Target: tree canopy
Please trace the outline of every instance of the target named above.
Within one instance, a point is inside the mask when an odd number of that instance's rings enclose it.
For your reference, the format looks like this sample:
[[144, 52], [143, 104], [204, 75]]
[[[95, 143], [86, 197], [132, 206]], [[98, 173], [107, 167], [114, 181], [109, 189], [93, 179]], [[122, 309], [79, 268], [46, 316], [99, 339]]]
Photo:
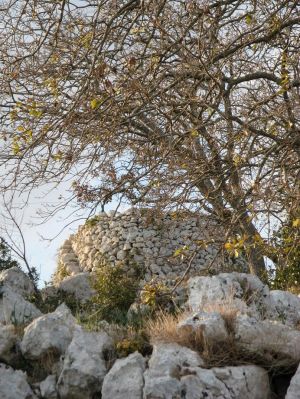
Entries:
[[[9, 0], [0, 5], [0, 61], [1, 67], [0, 88], [1, 92], [0, 109], [2, 144], [1, 164], [6, 176], [2, 187], [21, 190], [38, 185], [46, 181], [57, 182], [71, 176], [74, 196], [81, 203], [92, 207], [109, 202], [116, 194], [132, 204], [165, 209], [185, 209], [208, 212], [214, 216], [246, 245], [252, 273], [264, 270], [263, 255], [268, 253], [262, 243], [258, 222], [270, 223], [271, 218], [291, 217], [293, 221], [299, 218], [300, 147], [299, 120], [300, 115], [299, 88], [300, 7], [298, 0], [171, 0], [141, 0], [53, 1]], [[227, 242], [228, 250], [236, 244]]]

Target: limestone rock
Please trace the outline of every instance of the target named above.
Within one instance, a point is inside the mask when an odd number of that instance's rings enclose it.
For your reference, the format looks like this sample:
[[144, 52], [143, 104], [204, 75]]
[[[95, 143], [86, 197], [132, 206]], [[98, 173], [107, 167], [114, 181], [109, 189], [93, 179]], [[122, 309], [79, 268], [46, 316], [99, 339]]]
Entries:
[[198, 353], [188, 348], [179, 345], [175, 343], [160, 343], [154, 345], [153, 352], [151, 358], [149, 362], [149, 370], [153, 376], [158, 375], [170, 375], [176, 370], [181, 367], [201, 367], [204, 363]]
[[181, 397], [181, 385], [179, 378], [180, 373], [184, 373], [185, 368], [203, 366], [203, 361], [197, 353], [189, 349], [173, 343], [161, 344], [154, 345], [153, 352], [149, 364], [149, 369], [146, 370], [144, 374], [145, 383], [144, 388], [144, 398], [147, 399], [155, 398], [160, 399], [165, 399]]
[[271, 303], [271, 311], [273, 311], [273, 318], [278, 319], [283, 323], [291, 326], [295, 326], [299, 323], [300, 319], [300, 298], [297, 296], [289, 292], [280, 290], [274, 290], [270, 291]]
[[25, 328], [23, 339], [21, 343], [21, 350], [25, 358], [32, 359], [37, 359], [50, 351], [54, 351], [55, 354], [63, 354], [66, 350], [72, 339], [75, 328], [79, 328], [76, 323], [76, 319], [72, 315], [70, 311], [65, 304], [61, 304], [54, 312], [42, 316], [36, 319]]
[[175, 378], [168, 376], [157, 376], [156, 378], [152, 378], [145, 374], [145, 383], [143, 397], [145, 399], [177, 399], [182, 398], [182, 386], [180, 382], [177, 378]]
[[8, 363], [9, 363], [12, 356], [10, 352], [12, 348], [13, 348], [17, 341], [17, 337], [15, 333], [15, 328], [13, 325], [9, 325], [3, 326], [0, 325], [0, 360], [4, 361]]
[[288, 389], [286, 394], [285, 399], [299, 399], [300, 387], [300, 364], [294, 376], [292, 377], [289, 388]]
[[104, 379], [102, 389], [102, 399], [125, 399], [123, 398], [132, 399], [141, 399], [142, 395], [144, 382], [143, 375], [145, 368], [145, 360], [142, 355], [136, 352], [127, 357], [116, 361], [111, 369]]
[[180, 322], [177, 329], [186, 329], [190, 328], [194, 330], [197, 329], [201, 329], [203, 334], [204, 338], [214, 342], [224, 342], [228, 338], [228, 334], [224, 320], [220, 314], [216, 312], [209, 313], [205, 312], [198, 312], [188, 317]]
[[38, 317], [42, 314], [35, 305], [26, 300], [19, 294], [15, 292], [8, 286], [2, 286], [0, 289], [0, 324], [25, 324]]
[[0, 395], [1, 399], [37, 399], [29, 385], [26, 378], [26, 374], [19, 370], [14, 370], [10, 367], [4, 364], [0, 364]]
[[88, 332], [80, 330], [75, 332], [73, 339], [66, 352], [62, 371], [59, 377], [57, 385], [60, 399], [83, 399], [91, 399], [95, 393], [100, 393], [104, 377], [107, 371], [103, 352], [111, 347], [112, 342], [108, 335], [104, 332]]
[[227, 306], [237, 309], [240, 313], [249, 315], [258, 319], [262, 317], [271, 306], [271, 301], [269, 288], [260, 281], [258, 277], [253, 275], [242, 273], [232, 272], [234, 273], [224, 273], [211, 277], [194, 277], [189, 280], [189, 307], [193, 310], [206, 310], [215, 306], [227, 304]]
[[57, 287], [58, 289], [67, 293], [72, 294], [80, 301], [86, 301], [94, 295], [95, 291], [91, 287], [89, 273], [80, 273], [73, 276], [68, 277], [61, 281]]
[[56, 387], [56, 376], [54, 375], [48, 375], [47, 378], [40, 383], [40, 389], [41, 397], [45, 399], [57, 399], [58, 397]]
[[29, 296], [34, 294], [34, 286], [31, 280], [20, 268], [16, 267], [11, 268], [0, 272], [0, 286], [5, 287], [9, 287], [14, 292], [20, 295], [25, 296]]
[[[214, 399], [218, 398], [227, 399], [269, 399], [270, 395], [270, 389], [268, 375], [264, 369], [256, 366], [240, 366], [238, 367], [228, 367], [207, 369], [197, 368], [187, 369], [181, 380], [182, 387], [180, 391], [184, 393], [186, 399], [199, 399], [197, 398]], [[199, 396], [200, 391], [201, 395]]]
[[290, 361], [296, 364], [300, 362], [300, 332], [278, 322], [269, 320], [257, 321], [256, 319], [243, 315], [237, 317], [235, 324], [235, 338], [237, 345], [254, 354], [264, 357], [267, 361], [271, 361], [274, 356], [282, 361], [286, 360], [289, 365]]

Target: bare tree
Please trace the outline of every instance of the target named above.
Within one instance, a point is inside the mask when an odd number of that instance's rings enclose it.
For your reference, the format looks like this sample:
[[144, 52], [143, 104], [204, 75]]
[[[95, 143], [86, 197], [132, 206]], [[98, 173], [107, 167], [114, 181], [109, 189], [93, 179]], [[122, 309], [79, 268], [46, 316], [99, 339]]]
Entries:
[[0, 88], [1, 92], [0, 115], [4, 145], [2, 166], [6, 180], [2, 187], [21, 190], [38, 185], [46, 181], [57, 182], [72, 174], [74, 194], [81, 202], [95, 205], [107, 202], [117, 194], [130, 203], [169, 209], [187, 209], [211, 213], [234, 234], [239, 234], [247, 250], [251, 273], [262, 273], [265, 267], [263, 256], [266, 252], [259, 233], [258, 222], [299, 212], [299, 183], [300, 147], [299, 124], [300, 109], [299, 98], [299, 58], [300, 8], [298, 0], [214, 0], [157, 0], [37, 1], [5, 1], [0, 10], [1, 20], [0, 53], [1, 73]]
[[27, 247], [26, 242], [21, 225], [22, 225], [22, 217], [20, 221], [16, 218], [14, 211], [11, 207], [11, 202], [7, 202], [3, 195], [2, 202], [2, 207], [5, 209], [1, 213], [1, 217], [2, 221], [0, 230], [3, 237], [6, 246], [15, 257], [19, 259], [24, 266], [30, 279], [33, 281], [34, 287], [37, 293], [37, 284], [38, 276], [37, 271], [35, 267], [31, 265], [27, 255]]

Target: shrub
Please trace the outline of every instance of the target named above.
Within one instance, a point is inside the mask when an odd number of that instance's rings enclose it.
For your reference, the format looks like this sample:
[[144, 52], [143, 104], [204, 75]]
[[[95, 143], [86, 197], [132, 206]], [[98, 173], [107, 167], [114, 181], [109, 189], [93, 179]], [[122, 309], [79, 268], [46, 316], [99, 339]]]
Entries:
[[[57, 307], [63, 303], [70, 309], [73, 315], [77, 315], [82, 310], [83, 306], [78, 300], [74, 294], [59, 290], [55, 291], [55, 292], [48, 295], [45, 295], [40, 291], [33, 296], [35, 297], [30, 298], [35, 304], [39, 309], [43, 313], [50, 313], [55, 311]], [[52, 287], [47, 287], [50, 288]]]
[[288, 290], [296, 294], [300, 294], [300, 218], [295, 217], [290, 217], [289, 221], [274, 235], [274, 240], [275, 254], [277, 258], [277, 265], [275, 270], [271, 270], [269, 281], [272, 289]]
[[153, 310], [158, 308], [162, 308], [168, 305], [172, 299], [171, 293], [167, 286], [162, 282], [153, 280], [148, 283], [144, 285], [141, 294], [141, 303], [149, 306]]
[[89, 227], [93, 227], [98, 224], [99, 220], [100, 222], [100, 217], [101, 216], [97, 215], [93, 217], [88, 219], [85, 223], [85, 226]]
[[134, 352], [137, 351], [145, 355], [149, 354], [151, 352], [152, 348], [150, 344], [146, 333], [144, 330], [138, 331], [128, 328], [125, 333], [123, 338], [115, 341], [115, 349], [118, 357], [125, 357]]
[[90, 316], [96, 320], [104, 320], [118, 322], [122, 324], [126, 323], [127, 311], [136, 298], [138, 289], [138, 280], [135, 275], [129, 276], [124, 266], [123, 265], [113, 266], [103, 260], [102, 264], [97, 269], [92, 278], [92, 286], [96, 292], [95, 296], [91, 299], [89, 304], [90, 310]]

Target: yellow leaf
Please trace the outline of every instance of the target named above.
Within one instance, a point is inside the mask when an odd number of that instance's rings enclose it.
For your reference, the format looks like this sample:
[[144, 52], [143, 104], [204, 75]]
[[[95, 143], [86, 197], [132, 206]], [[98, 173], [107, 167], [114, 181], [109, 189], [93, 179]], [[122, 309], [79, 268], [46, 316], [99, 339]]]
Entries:
[[182, 252], [182, 248], [180, 248], [176, 250], [175, 251], [173, 255], [173, 257], [176, 257], [182, 254], [183, 250]]
[[97, 99], [92, 99], [90, 103], [91, 109], [94, 110], [100, 105], [100, 101]]
[[252, 23], [253, 19], [251, 14], [247, 14], [245, 17], [245, 18], [247, 25], [250, 25]]
[[261, 244], [263, 243], [263, 240], [261, 236], [259, 235], [261, 234], [256, 233], [253, 238], [254, 238], [254, 241]]
[[130, 34], [134, 34], [143, 33], [145, 32], [145, 28], [143, 27], [135, 27], [130, 30]]
[[224, 244], [224, 248], [229, 251], [232, 251], [234, 248], [234, 244], [230, 243], [231, 242], [227, 242]]
[[236, 154], [233, 156], [233, 161], [235, 166], [237, 166], [241, 163], [242, 159], [240, 155]]
[[58, 153], [52, 155], [52, 157], [54, 160], [59, 161], [62, 159], [63, 153], [60, 151], [56, 152]]
[[198, 131], [195, 129], [193, 129], [193, 131], [192, 129], [190, 133], [192, 137], [198, 137], [199, 135]]
[[12, 145], [12, 151], [14, 155], [18, 155], [20, 152], [20, 146], [18, 141], [16, 140], [18, 139], [14, 139]]
[[296, 218], [298, 219], [293, 220], [292, 225], [294, 227], [299, 227], [300, 225], [300, 218]]
[[35, 109], [31, 109], [29, 112], [30, 115], [34, 117], [38, 118], [42, 116], [42, 111], [39, 111]]

